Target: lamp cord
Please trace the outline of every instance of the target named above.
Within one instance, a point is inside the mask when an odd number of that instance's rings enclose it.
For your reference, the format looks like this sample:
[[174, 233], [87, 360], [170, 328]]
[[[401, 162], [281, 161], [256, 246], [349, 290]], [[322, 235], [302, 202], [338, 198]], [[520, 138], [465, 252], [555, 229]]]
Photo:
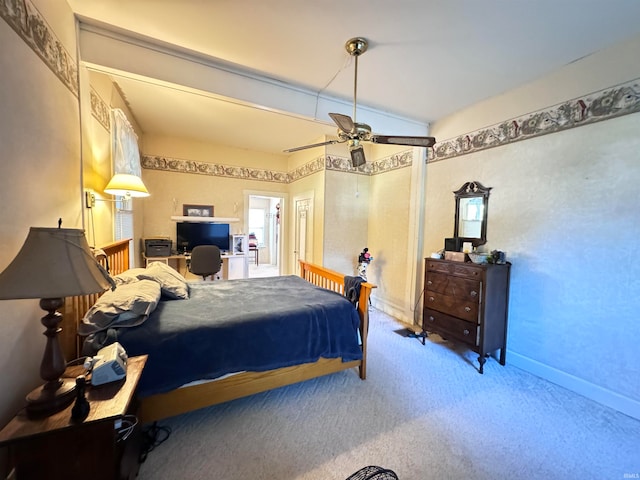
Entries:
[[139, 457], [139, 462], [142, 463], [146, 460], [148, 454], [161, 444], [168, 439], [171, 433], [171, 428], [167, 426], [159, 426], [156, 421], [153, 424], [143, 429], [142, 433], [143, 435], [141, 451]]

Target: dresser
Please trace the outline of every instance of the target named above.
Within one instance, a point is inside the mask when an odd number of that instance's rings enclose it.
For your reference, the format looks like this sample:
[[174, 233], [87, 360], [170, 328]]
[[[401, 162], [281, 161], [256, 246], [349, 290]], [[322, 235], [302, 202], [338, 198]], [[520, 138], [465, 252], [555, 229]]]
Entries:
[[479, 372], [483, 374], [483, 367], [490, 353], [500, 350], [499, 360], [501, 365], [505, 365], [510, 271], [511, 264], [507, 263], [502, 265], [487, 264], [479, 265], [471, 263], [425, 258], [425, 271], [423, 319], [422, 329], [426, 332], [436, 333], [445, 339], [461, 343], [479, 354]]

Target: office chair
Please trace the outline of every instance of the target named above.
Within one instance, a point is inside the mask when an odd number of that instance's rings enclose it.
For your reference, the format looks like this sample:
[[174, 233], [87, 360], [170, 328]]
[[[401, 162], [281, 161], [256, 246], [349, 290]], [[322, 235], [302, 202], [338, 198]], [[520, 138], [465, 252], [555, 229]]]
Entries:
[[205, 281], [207, 276], [212, 276], [219, 272], [221, 268], [221, 255], [220, 250], [217, 246], [211, 245], [200, 245], [193, 248], [190, 259], [189, 266], [189, 271], [196, 275], [202, 276]]

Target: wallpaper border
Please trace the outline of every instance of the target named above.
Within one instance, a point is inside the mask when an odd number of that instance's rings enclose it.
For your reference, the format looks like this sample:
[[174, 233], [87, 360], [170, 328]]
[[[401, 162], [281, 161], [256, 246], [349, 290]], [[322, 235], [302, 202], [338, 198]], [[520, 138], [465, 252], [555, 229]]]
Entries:
[[141, 160], [142, 168], [147, 169], [178, 173], [196, 174], [239, 179], [288, 184], [322, 171], [328, 170], [361, 175], [375, 175], [402, 168], [410, 167], [413, 162], [413, 152], [409, 150], [371, 162], [354, 169], [349, 158], [329, 155], [320, 156], [288, 172], [235, 166], [167, 157], [160, 155], [153, 155], [143, 154]]
[[77, 64], [58, 39], [51, 28], [33, 4], [27, 0], [0, 0], [0, 15], [7, 23], [43, 61], [72, 93], [78, 98], [79, 92], [79, 85]]
[[611, 87], [518, 117], [441, 142], [437, 142], [428, 153], [427, 162], [431, 163], [511, 143], [602, 121], [633, 113], [640, 112], [640, 78]]
[[111, 129], [110, 120], [110, 108], [108, 104], [104, 101], [94, 88], [92, 85], [90, 88], [90, 99], [91, 111], [92, 115], [98, 122], [101, 125], [105, 128], [108, 133]]

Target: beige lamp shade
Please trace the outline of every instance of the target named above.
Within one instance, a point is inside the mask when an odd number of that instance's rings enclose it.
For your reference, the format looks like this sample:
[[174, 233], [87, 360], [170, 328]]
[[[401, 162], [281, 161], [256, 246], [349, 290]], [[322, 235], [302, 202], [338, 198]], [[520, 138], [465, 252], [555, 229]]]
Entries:
[[83, 230], [77, 229], [45, 228], [32, 227], [23, 246], [15, 258], [0, 275], [0, 300], [36, 298], [45, 299], [97, 293], [113, 287], [113, 281], [109, 275], [96, 260], [90, 250]]
[[150, 195], [146, 187], [142, 181], [141, 178], [135, 175], [127, 174], [115, 174], [104, 189], [105, 193], [120, 196], [145, 197]]

